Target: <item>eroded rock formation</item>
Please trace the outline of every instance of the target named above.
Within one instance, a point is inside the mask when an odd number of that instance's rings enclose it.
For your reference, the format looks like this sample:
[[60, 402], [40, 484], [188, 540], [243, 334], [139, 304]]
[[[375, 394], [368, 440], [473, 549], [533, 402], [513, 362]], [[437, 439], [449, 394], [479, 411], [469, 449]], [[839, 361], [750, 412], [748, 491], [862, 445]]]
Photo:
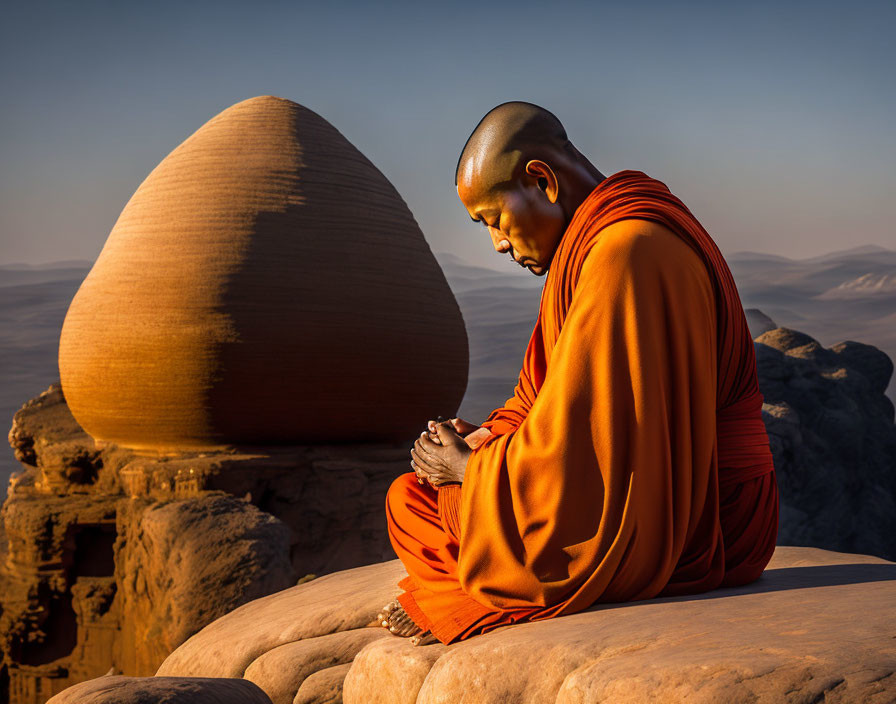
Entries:
[[71, 303], [62, 328], [59, 353], [60, 380], [74, 418], [93, 438], [135, 448], [170, 448], [341, 442], [380, 442], [413, 437], [430, 417], [454, 414], [463, 396], [468, 374], [467, 337], [460, 309], [436, 260], [406, 204], [383, 174], [320, 115], [289, 100], [265, 95], [238, 103], [211, 119], [170, 154], [147, 177], [124, 208], [100, 254]]
[[0, 518], [6, 531], [8, 552], [0, 568], [0, 652], [4, 652], [12, 702], [19, 704], [43, 704], [52, 693], [110, 671], [132, 675], [152, 675], [165, 657], [200, 628], [245, 602], [287, 588], [301, 579], [395, 557], [386, 534], [383, 510], [386, 490], [394, 477], [407, 470], [410, 439], [403, 443], [274, 447], [268, 453], [192, 452], [155, 458], [110, 444], [98, 450], [69, 413], [60, 386], [56, 383], [17, 412], [8, 438], [24, 470], [14, 476]]
[[887, 355], [875, 347], [848, 340], [826, 349], [807, 334], [778, 326], [756, 337], [755, 344], [760, 385], [764, 399], [763, 414], [773, 452], [780, 495], [779, 544], [818, 546], [840, 551], [872, 554], [896, 561], [896, 430], [893, 404], [885, 394], [894, 365]]

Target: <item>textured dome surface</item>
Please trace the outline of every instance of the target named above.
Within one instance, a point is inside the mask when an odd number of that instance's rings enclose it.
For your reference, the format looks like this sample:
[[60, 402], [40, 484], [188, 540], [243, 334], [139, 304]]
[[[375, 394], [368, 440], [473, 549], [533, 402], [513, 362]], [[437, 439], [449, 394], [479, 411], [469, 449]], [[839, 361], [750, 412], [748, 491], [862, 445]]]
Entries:
[[267, 96], [243, 101], [215, 116], [165, 158], [147, 177], [124, 208], [95, 263], [71, 303], [60, 335], [59, 364], [62, 389], [75, 419], [93, 438], [136, 448], [160, 449], [245, 444], [275, 444], [401, 440], [419, 434], [428, 418], [455, 413], [465, 391], [468, 365], [467, 337], [460, 309], [438, 264], [405, 202], [384, 175], [327, 121], [309, 109], [288, 100]]

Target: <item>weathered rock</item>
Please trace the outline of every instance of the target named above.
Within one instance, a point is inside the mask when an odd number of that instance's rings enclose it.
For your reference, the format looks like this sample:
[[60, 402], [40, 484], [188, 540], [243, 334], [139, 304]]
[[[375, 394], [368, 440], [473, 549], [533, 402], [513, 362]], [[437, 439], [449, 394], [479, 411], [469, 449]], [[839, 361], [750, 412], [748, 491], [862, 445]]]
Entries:
[[[599, 605], [579, 613], [538, 622], [515, 624], [460, 642], [416, 647], [403, 638], [366, 636], [380, 626], [364, 626], [395, 592], [394, 583], [405, 574], [398, 560], [342, 571], [249, 603], [206, 627], [169, 656], [158, 673], [166, 677], [254, 677], [273, 700], [310, 702], [338, 701], [338, 676], [344, 675], [342, 695], [346, 704], [461, 702], [497, 703], [526, 702], [736, 702], [825, 701], [875, 703], [893, 702], [896, 692], [896, 564], [876, 557], [780, 545], [763, 575], [753, 584], [694, 595]], [[348, 666], [326, 667], [331, 659], [342, 659], [359, 643], [342, 636], [370, 637]], [[296, 671], [306, 678], [298, 686]]]
[[247, 502], [219, 491], [202, 496], [160, 504], [137, 500], [125, 501], [118, 513], [119, 542], [115, 567], [121, 615], [118, 656], [113, 660], [123, 672], [138, 672], [145, 669], [145, 663], [159, 662], [198, 630], [197, 625], [209, 623], [241, 604], [294, 585], [295, 577], [289, 558], [290, 530], [284, 523]]
[[46, 704], [159, 704], [163, 702], [167, 704], [272, 704], [264, 692], [249, 681], [238, 679], [139, 677], [108, 676], [94, 679], [71, 687], [51, 698]]
[[398, 440], [414, 434], [431, 417], [454, 414], [465, 391], [468, 369], [467, 338], [460, 310], [443, 274], [408, 207], [384, 175], [321, 116], [289, 100], [265, 95], [238, 103], [213, 118], [158, 164], [127, 203], [94, 265], [72, 301], [61, 331], [59, 357], [60, 379], [74, 417], [94, 439], [136, 448], [171, 448]]
[[387, 562], [359, 567], [326, 575], [246, 604], [210, 624], [188, 640], [169, 656], [158, 669], [156, 675], [242, 677], [255, 661], [282, 645], [352, 629], [365, 628], [369, 623], [374, 630], [383, 628], [373, 622], [378, 611], [401, 592], [396, 583], [407, 574], [399, 560], [394, 559]]
[[411, 438], [400, 444], [259, 447], [255, 452], [192, 452], [153, 457], [111, 444], [97, 449], [68, 411], [59, 384], [55, 384], [15, 415], [9, 439], [27, 465], [13, 477], [0, 519], [4, 539], [0, 567], [0, 702], [8, 687], [16, 704], [42, 704], [50, 694], [108, 671], [140, 676], [153, 674], [172, 649], [211, 621], [252, 599], [340, 569], [394, 558], [383, 517], [386, 490], [395, 476], [406, 471]]
[[[576, 615], [504, 628], [442, 649], [431, 668], [426, 667], [427, 657], [406, 642], [378, 641], [363, 649], [354, 661], [344, 684], [345, 702], [438, 702], [461, 701], [494, 702], [719, 702], [780, 702], [786, 693], [794, 701], [811, 701], [827, 692], [832, 701], [885, 702], [896, 696], [896, 646], [891, 638], [896, 624], [895, 564], [870, 557], [780, 546], [765, 574], [755, 584], [698, 595], [601, 606]], [[418, 672], [416, 682], [407, 677], [401, 684], [402, 699], [387, 686], [400, 659], [404, 670]]]
[[345, 663], [314, 672], [303, 681], [294, 699], [292, 704], [343, 704], [343, 683], [348, 671], [351, 667], [351, 663]]
[[[255, 683], [264, 690], [274, 704], [292, 704], [299, 688], [308, 677], [320, 671], [327, 671], [335, 666], [350, 664], [359, 650], [372, 641], [384, 638], [395, 638], [383, 628], [363, 628], [349, 630], [283, 644], [269, 651], [252, 662], [242, 677]], [[309, 696], [312, 689], [316, 690], [327, 682], [325, 692], [329, 695], [335, 673], [331, 673], [327, 680], [320, 680], [306, 688], [305, 696]], [[314, 696], [322, 696], [319, 691]]]
[[869, 345], [848, 341], [826, 348], [806, 334], [786, 328], [776, 328], [760, 335], [755, 342], [760, 389], [764, 397], [763, 415], [773, 454], [780, 497], [779, 544], [803, 545], [896, 558], [896, 429], [893, 404], [884, 394], [894, 367], [887, 354]]
[[[420, 700], [421, 687], [439, 660], [455, 649], [440, 643], [431, 644], [425, 647], [412, 646], [405, 638], [394, 637], [380, 643], [377, 648], [366, 648], [358, 655], [347, 673], [343, 686], [343, 701], [386, 702], [397, 704], [414, 704]], [[450, 691], [436, 693], [444, 701], [463, 699], [469, 691], [463, 682], [457, 681]], [[497, 662], [489, 663], [481, 662], [479, 672], [465, 672], [467, 677], [481, 678], [488, 675], [489, 670], [495, 673]], [[502, 679], [519, 677], [520, 673], [510, 670], [504, 672]], [[469, 700], [484, 702], [490, 701], [478, 696]], [[541, 662], [536, 665], [540, 668], [545, 664]], [[534, 698], [530, 701], [547, 701]], [[508, 699], [491, 700], [504, 702]]]

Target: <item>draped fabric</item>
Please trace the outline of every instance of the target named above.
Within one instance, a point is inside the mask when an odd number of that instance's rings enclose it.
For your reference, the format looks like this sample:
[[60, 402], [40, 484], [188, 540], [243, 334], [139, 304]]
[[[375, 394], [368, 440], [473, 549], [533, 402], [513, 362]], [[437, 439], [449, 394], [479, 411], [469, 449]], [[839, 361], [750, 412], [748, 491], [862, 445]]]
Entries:
[[778, 493], [761, 406], [753, 345], [733, 278], [715, 243], [682, 202], [660, 182], [639, 171], [622, 171], [603, 180], [577, 209], [561, 239], [546, 277], [538, 314], [513, 395], [481, 424], [492, 433], [470, 454], [462, 483], [435, 488], [417, 483], [413, 471], [398, 477], [388, 491], [386, 506], [390, 541], [408, 571], [399, 600], [416, 623], [446, 644], [522, 620], [539, 620], [580, 611], [598, 602], [619, 602], [706, 591], [756, 580], [772, 556], [778, 527]]

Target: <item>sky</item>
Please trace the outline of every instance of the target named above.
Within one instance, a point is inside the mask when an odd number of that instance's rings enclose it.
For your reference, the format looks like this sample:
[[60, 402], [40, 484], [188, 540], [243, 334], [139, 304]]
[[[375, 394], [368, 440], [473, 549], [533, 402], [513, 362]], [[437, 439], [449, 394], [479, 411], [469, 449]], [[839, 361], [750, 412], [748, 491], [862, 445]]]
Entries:
[[896, 41], [896, 2], [563, 2], [299, 2], [42, 2], [7, 3], [0, 33], [0, 264], [96, 258], [125, 203], [148, 173], [185, 138], [226, 107], [256, 95], [277, 95], [303, 104], [331, 122], [390, 179], [411, 209], [433, 250], [502, 270], [512, 263], [495, 252], [485, 229], [472, 223], [458, 198], [453, 179], [459, 151], [481, 116], [508, 99], [535, 102], [558, 115], [573, 143], [605, 174], [637, 168], [666, 183], [690, 208], [726, 254], [748, 249], [799, 258], [870, 243], [896, 249]]

